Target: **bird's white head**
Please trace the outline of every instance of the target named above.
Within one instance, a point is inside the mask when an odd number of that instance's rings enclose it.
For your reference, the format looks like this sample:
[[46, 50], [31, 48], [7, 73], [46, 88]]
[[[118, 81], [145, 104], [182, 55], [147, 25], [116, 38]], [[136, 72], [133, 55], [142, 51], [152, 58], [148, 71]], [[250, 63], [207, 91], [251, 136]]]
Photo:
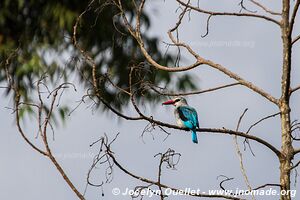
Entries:
[[188, 105], [186, 99], [182, 97], [178, 97], [176, 98], [167, 101], [161, 104], [165, 105], [174, 105], [175, 107], [184, 106]]

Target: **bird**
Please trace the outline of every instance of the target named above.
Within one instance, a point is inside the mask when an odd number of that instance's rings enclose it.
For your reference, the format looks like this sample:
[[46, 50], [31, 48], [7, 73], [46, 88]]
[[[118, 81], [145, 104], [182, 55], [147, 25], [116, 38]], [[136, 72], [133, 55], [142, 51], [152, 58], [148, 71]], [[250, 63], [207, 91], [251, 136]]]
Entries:
[[164, 105], [171, 105], [175, 106], [174, 113], [176, 121], [178, 126], [184, 128], [188, 128], [192, 133], [192, 139], [193, 143], [198, 143], [197, 134], [196, 135], [196, 130], [197, 126], [199, 129], [199, 124], [197, 112], [194, 108], [188, 105], [186, 99], [183, 97], [177, 97], [177, 98], [170, 100], [167, 101], [162, 103]]

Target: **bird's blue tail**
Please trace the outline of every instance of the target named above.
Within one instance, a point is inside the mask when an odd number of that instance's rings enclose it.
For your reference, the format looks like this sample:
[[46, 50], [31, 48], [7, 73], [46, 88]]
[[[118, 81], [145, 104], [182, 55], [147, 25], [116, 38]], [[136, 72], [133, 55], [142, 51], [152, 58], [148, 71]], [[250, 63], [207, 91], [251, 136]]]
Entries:
[[192, 139], [193, 143], [198, 143], [197, 136], [197, 134], [195, 130], [192, 130]]

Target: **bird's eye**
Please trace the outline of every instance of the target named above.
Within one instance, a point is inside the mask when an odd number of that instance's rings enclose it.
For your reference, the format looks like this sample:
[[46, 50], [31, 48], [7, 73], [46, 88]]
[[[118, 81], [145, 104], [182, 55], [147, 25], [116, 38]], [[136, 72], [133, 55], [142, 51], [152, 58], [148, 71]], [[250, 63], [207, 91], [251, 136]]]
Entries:
[[175, 99], [175, 102], [179, 102], [181, 100], [179, 99]]

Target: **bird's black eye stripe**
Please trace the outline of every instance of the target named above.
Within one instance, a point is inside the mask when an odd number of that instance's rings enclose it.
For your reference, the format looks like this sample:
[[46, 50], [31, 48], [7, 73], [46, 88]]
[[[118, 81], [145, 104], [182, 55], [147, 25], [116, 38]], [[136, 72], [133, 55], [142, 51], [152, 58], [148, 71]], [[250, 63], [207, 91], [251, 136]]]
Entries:
[[180, 101], [180, 99], [175, 99], [175, 103], [176, 102]]

